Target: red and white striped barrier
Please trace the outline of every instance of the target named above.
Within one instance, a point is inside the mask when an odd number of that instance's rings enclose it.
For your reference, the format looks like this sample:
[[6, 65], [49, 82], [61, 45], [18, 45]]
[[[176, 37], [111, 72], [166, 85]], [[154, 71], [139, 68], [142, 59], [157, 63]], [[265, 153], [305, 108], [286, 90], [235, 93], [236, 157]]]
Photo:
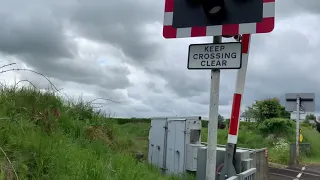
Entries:
[[239, 120], [241, 104], [242, 96], [243, 95], [246, 76], [248, 62], [249, 50], [251, 35], [249, 34], [244, 34], [242, 37], [242, 65], [241, 69], [238, 70], [237, 75], [235, 92], [233, 98], [233, 102], [231, 115], [230, 122], [228, 137], [228, 143], [235, 144], [237, 144], [238, 135], [240, 120]]

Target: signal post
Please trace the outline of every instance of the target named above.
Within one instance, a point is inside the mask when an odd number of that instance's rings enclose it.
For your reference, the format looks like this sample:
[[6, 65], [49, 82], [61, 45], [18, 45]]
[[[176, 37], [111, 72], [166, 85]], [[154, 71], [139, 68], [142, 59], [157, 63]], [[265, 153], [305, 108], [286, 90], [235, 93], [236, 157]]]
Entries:
[[[205, 44], [191, 44], [189, 47], [187, 68], [190, 70], [211, 70], [209, 115], [208, 134], [207, 164], [206, 169], [206, 180], [215, 180], [217, 175], [216, 168], [216, 158], [217, 136], [219, 101], [220, 69], [237, 69], [237, 74], [236, 87], [234, 95], [228, 137], [228, 143], [226, 146], [226, 152], [224, 164], [219, 176], [219, 180], [224, 180], [236, 174], [233, 162], [238, 137], [240, 109], [244, 88], [249, 54], [250, 34], [265, 33], [269, 33], [274, 29], [275, 15], [275, 0], [165, 0], [165, 4], [163, 28], [163, 36], [168, 39], [197, 37], [208, 36], [214, 36], [213, 43]], [[227, 43], [223, 43], [221, 38], [234, 38], [237, 42]]]

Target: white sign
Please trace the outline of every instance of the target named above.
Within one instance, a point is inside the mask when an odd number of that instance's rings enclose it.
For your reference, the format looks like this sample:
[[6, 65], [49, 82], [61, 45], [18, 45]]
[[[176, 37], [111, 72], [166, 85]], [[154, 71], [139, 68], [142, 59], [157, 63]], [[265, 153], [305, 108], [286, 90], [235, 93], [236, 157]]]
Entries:
[[206, 44], [192, 44], [189, 46], [188, 65], [188, 69], [239, 69], [241, 68], [242, 56], [242, 51], [241, 53], [242, 47], [241, 42], [233, 42], [229, 43], [218, 43], [212, 44], [214, 43]]

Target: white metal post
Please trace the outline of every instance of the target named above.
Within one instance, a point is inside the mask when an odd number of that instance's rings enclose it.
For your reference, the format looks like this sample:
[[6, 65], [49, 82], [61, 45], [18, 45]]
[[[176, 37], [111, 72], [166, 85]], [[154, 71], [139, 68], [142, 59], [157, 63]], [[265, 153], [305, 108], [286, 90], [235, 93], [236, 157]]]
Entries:
[[[208, 134], [208, 141], [207, 152], [206, 173], [206, 180], [215, 180], [216, 174], [216, 154], [217, 142], [218, 120], [219, 99], [220, 77], [220, 69], [211, 69], [211, 77], [210, 98], [209, 113]], [[222, 41], [222, 37], [220, 36], [214, 36], [213, 41], [213, 43], [221, 43]]]
[[296, 160], [296, 164], [299, 164], [299, 138], [300, 140], [299, 134], [301, 133], [299, 133], [300, 117], [300, 97], [297, 97], [296, 102], [297, 102], [296, 113], [297, 113], [296, 116], [296, 157], [295, 155]]

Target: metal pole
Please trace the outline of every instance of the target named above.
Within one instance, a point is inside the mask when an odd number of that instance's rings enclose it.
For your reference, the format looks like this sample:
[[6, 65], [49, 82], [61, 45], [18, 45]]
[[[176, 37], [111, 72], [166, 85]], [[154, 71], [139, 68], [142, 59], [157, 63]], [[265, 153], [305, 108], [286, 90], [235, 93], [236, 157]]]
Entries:
[[[212, 69], [211, 72], [211, 78], [210, 97], [209, 114], [208, 135], [207, 157], [206, 172], [206, 180], [215, 180], [216, 176], [216, 156], [217, 142], [218, 120], [219, 97], [220, 75], [220, 69]], [[222, 37], [220, 36], [214, 36], [213, 41], [213, 43], [221, 43], [222, 41]]]
[[301, 133], [299, 133], [300, 117], [300, 97], [297, 97], [296, 102], [297, 102], [296, 113], [297, 113], [296, 116], [296, 164], [299, 164], [299, 138], [300, 140], [299, 134]]

